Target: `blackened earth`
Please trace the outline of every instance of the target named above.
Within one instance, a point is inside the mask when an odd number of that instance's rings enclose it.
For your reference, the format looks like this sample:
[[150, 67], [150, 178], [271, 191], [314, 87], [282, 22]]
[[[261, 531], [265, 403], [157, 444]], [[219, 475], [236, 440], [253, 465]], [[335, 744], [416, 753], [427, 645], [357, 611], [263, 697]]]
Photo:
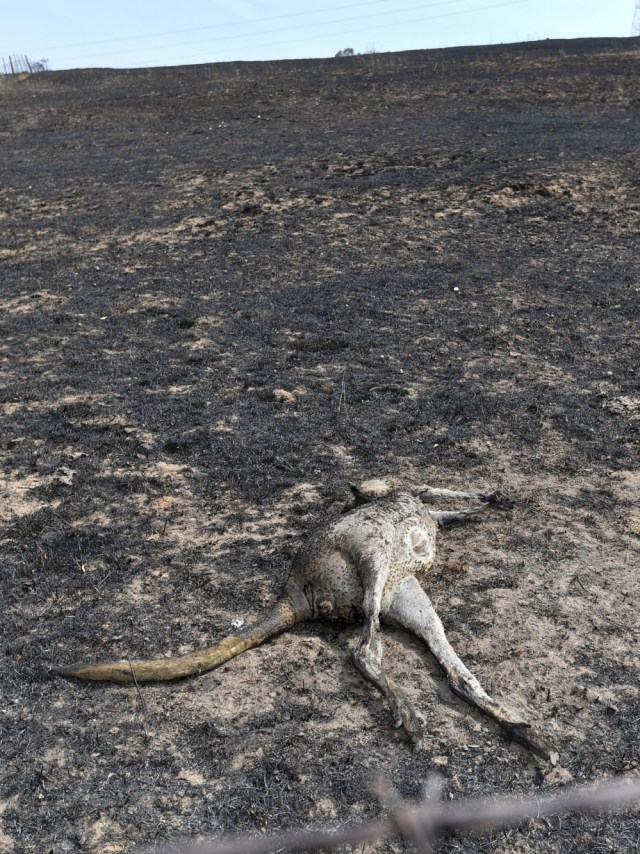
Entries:
[[[640, 42], [633, 39], [532, 44], [289, 62], [210, 65], [134, 71], [71, 71], [0, 80], [0, 255], [2, 692], [0, 698], [0, 850], [4, 852], [129, 852], [138, 846], [206, 835], [358, 823], [381, 813], [372, 782], [383, 774], [405, 799], [418, 799], [430, 773], [441, 774], [446, 799], [506, 792], [540, 793], [637, 770], [640, 720], [638, 674], [640, 215]], [[219, 639], [276, 599], [297, 544], [353, 480], [374, 476], [453, 487], [499, 488], [515, 499], [515, 508], [446, 532], [428, 587], [455, 646], [490, 691], [524, 713], [561, 753], [556, 770], [504, 739], [494, 725], [453, 697], [431, 657], [401, 633], [385, 632], [387, 670], [413, 697], [425, 720], [425, 748], [414, 756], [378, 694], [356, 674], [349, 659], [359, 628], [328, 623], [303, 626], [200, 679], [139, 689], [77, 683], [50, 676], [48, 664], [181, 653]], [[638, 812], [532, 820], [504, 831], [443, 839], [441, 852], [637, 852]], [[362, 850], [405, 851], [411, 846], [400, 838]]]

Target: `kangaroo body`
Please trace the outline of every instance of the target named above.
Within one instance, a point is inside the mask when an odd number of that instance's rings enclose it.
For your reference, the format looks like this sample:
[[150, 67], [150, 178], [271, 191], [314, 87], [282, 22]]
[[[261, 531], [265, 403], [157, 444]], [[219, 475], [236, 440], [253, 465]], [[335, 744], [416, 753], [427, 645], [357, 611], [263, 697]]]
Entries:
[[[120, 661], [102, 664], [84, 664], [50, 668], [56, 674], [91, 680], [106, 680], [124, 683], [166, 681], [205, 672], [305, 620], [327, 619], [364, 623], [353, 657], [357, 669], [386, 696], [393, 710], [396, 726], [403, 726], [417, 749], [421, 744], [422, 728], [409, 701], [383, 672], [379, 622], [407, 629], [426, 643], [443, 668], [454, 692], [496, 720], [508, 736], [554, 764], [558, 756], [531, 730], [527, 722], [487, 694], [450, 646], [439, 618], [416, 576], [425, 573], [435, 561], [437, 525], [458, 521], [491, 507], [505, 506], [502, 496], [419, 487], [414, 491], [391, 492], [382, 481], [370, 481], [353, 491], [363, 504], [314, 530], [295, 557], [282, 599], [256, 624], [228, 637], [209, 648], [173, 658], [144, 661]], [[485, 503], [465, 510], [449, 512], [429, 510], [423, 500], [435, 497], [480, 498]]]

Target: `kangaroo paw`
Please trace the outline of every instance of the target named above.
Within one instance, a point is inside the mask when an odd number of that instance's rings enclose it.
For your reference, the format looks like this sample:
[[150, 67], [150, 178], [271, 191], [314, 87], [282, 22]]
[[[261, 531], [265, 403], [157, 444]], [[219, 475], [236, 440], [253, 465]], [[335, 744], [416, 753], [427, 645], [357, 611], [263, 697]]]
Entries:
[[496, 509], [509, 510], [514, 508], [515, 502], [502, 492], [500, 491], [496, 491], [489, 494], [480, 494], [480, 499], [495, 507]]
[[414, 710], [410, 702], [405, 698], [397, 697], [394, 710], [395, 714], [395, 724], [396, 728], [403, 727], [411, 742], [414, 751], [419, 752], [422, 747], [423, 734], [423, 727]]

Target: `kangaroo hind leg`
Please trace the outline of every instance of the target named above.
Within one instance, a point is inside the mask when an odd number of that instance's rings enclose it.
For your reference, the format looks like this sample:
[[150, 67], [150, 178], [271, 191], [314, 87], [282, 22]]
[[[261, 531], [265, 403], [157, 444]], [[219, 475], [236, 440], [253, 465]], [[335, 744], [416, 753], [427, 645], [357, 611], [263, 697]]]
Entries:
[[522, 744], [538, 755], [554, 764], [557, 762], [557, 754], [531, 730], [527, 721], [487, 694], [477, 679], [467, 668], [453, 649], [446, 637], [442, 623], [430, 600], [415, 577], [409, 575], [397, 587], [390, 603], [382, 616], [386, 622], [408, 630], [425, 642], [444, 670], [452, 690], [463, 699], [497, 721], [509, 738]]
[[379, 631], [377, 627], [377, 620], [369, 617], [365, 622], [358, 642], [353, 654], [353, 660], [356, 667], [363, 677], [377, 688], [388, 701], [393, 711], [396, 728], [403, 726], [409, 737], [416, 751], [420, 749], [422, 737], [422, 727], [409, 700], [398, 690], [392, 680], [387, 677], [382, 668], [382, 645]]

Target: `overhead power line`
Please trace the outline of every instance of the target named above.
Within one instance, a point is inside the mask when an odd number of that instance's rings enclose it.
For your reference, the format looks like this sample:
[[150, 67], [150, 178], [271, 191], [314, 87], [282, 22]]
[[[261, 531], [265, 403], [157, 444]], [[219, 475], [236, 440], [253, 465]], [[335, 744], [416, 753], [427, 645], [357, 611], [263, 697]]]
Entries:
[[[240, 27], [249, 25], [270, 23], [275, 21], [306, 17], [310, 15], [322, 15], [334, 11], [344, 11], [357, 8], [376, 6], [382, 4], [388, 4], [390, 0], [363, 0], [363, 2], [307, 10], [260, 18], [255, 18], [238, 21], [234, 21], [176, 30], [172, 30], [154, 33], [139, 33], [134, 35], [54, 46], [50, 46], [47, 50], [65, 50], [78, 47], [83, 47], [144, 39], [155, 38], [192, 33], [201, 33], [206, 31]], [[421, 4], [419, 8], [429, 8], [449, 5], [456, 2], [466, 2], [466, 0], [440, 0], [440, 2], [425, 4]], [[392, 9], [387, 13], [391, 14], [399, 10]], [[31, 51], [35, 54], [39, 51]]]
[[[504, 0], [498, 3], [470, 7], [412, 19], [397, 20], [397, 13], [449, 5], [462, 0], [449, 0], [432, 4], [406, 7], [390, 11], [378, 12], [368, 17], [379, 17], [385, 15], [394, 15], [394, 21], [370, 26], [364, 25], [361, 16], [328, 21], [325, 25], [310, 23], [252, 33], [240, 34], [236, 36], [222, 35], [216, 37], [186, 42], [155, 45], [97, 54], [93, 53], [78, 56], [64, 57], [65, 63], [105, 57], [123, 56], [135, 52], [136, 54], [170, 50], [182, 47], [212, 46], [216, 43], [228, 44], [231, 40], [240, 42], [239, 47], [216, 50], [216, 56], [233, 53], [245, 46], [247, 50], [255, 48], [280, 47], [314, 41], [320, 36], [324, 38], [337, 38], [366, 33], [374, 30], [389, 29], [462, 15], [469, 15], [498, 8], [524, 4], [531, 0]], [[311, 27], [316, 28], [312, 36], [265, 43], [264, 36], [306, 30]], [[357, 30], [341, 30], [334, 32], [317, 32], [318, 26], [330, 26], [357, 21], [361, 24]], [[246, 39], [251, 37], [261, 39], [257, 44], [242, 44]], [[178, 58], [178, 61], [188, 61], [193, 55], [185, 56]], [[53, 56], [53, 49], [49, 48], [43, 51]], [[297, 17], [300, 13], [296, 13], [286, 17]], [[217, 29], [213, 28], [199, 28], [199, 33], [204, 29]], [[351, 8], [366, 4], [354, 4]], [[251, 21], [246, 23], [252, 26], [255, 21]], [[275, 19], [260, 19], [269, 22]]]

